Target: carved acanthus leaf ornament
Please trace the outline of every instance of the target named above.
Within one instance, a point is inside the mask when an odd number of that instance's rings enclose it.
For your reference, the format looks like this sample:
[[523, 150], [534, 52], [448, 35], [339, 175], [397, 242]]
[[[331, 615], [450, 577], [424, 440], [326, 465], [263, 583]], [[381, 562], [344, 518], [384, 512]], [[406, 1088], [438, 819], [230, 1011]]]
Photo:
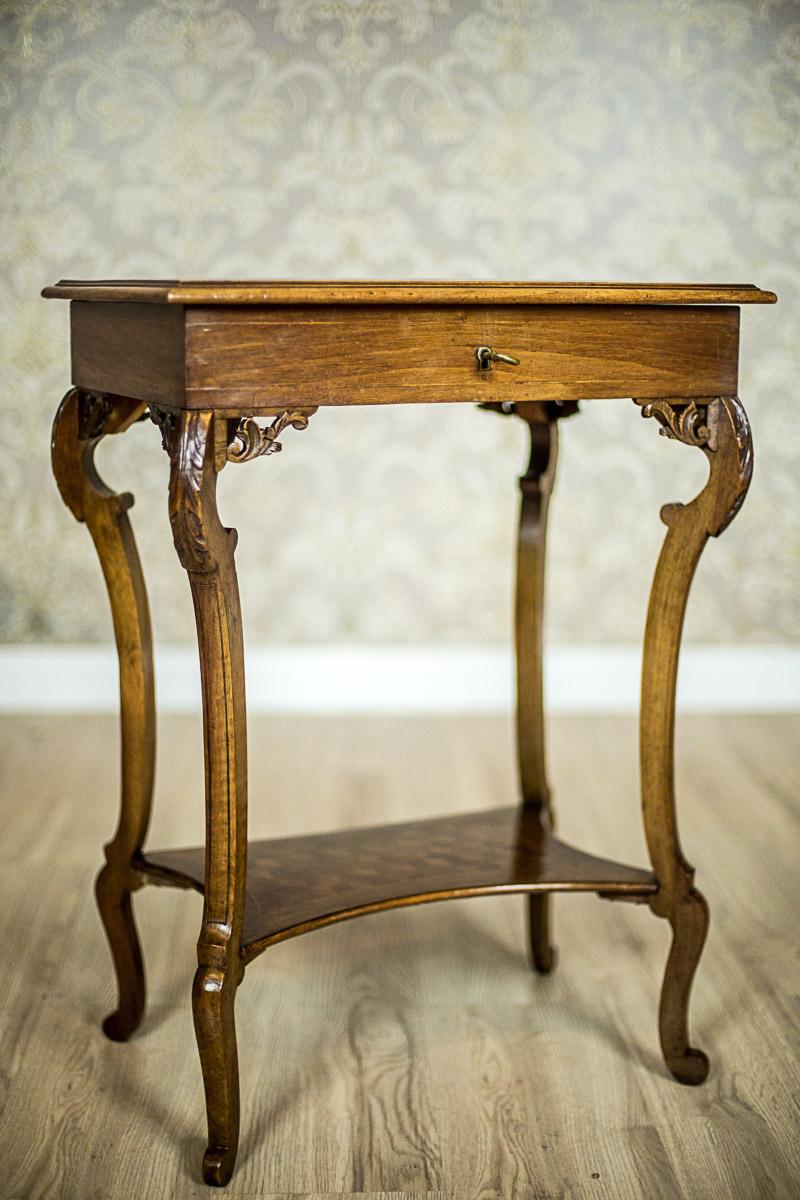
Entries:
[[645, 402], [637, 401], [641, 406], [641, 415], [645, 418], [654, 418], [661, 427], [661, 434], [689, 445], [715, 447], [714, 426], [715, 402], [698, 403], [694, 400], [682, 403], [663, 398]]
[[308, 426], [309, 418], [318, 410], [314, 407], [281, 411], [269, 425], [261, 427], [253, 417], [244, 418], [240, 420], [227, 449], [227, 461], [239, 463], [282, 451], [282, 445], [277, 439], [283, 430], [290, 426], [301, 431]]

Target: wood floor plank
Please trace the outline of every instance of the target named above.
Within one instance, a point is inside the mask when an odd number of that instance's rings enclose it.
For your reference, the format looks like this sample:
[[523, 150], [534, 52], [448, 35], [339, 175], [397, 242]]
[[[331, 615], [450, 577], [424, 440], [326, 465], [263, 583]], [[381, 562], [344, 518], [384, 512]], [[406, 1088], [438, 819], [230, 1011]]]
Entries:
[[[533, 975], [525, 962], [522, 897], [496, 897], [390, 912], [339, 925], [273, 947], [249, 967], [237, 1003], [244, 1118], [239, 1165], [226, 1194], [235, 1197], [469, 1200], [653, 1200], [795, 1200], [800, 1172], [800, 1117], [797, 935], [800, 717], [687, 716], [678, 723], [678, 789], [682, 839], [712, 909], [711, 935], [698, 973], [692, 1009], [693, 1038], [712, 1056], [712, 1075], [701, 1089], [680, 1088], [666, 1073], [658, 1049], [655, 1009], [669, 942], [667, 927], [643, 907], [574, 895], [554, 898], [558, 967], [548, 978]], [[142, 1032], [127, 1046], [105, 1041], [98, 1024], [114, 1000], [111, 965], [90, 889], [116, 818], [116, 722], [112, 717], [7, 717], [0, 725], [0, 810], [6, 854], [0, 873], [0, 935], [10, 970], [0, 993], [0, 1121], [4, 1150], [3, 1200], [163, 1200], [209, 1196], [199, 1177], [205, 1117], [189, 1000], [201, 901], [197, 895], [150, 887], [134, 897], [150, 987]], [[507, 805], [515, 797], [510, 723], [489, 718], [259, 719], [251, 723], [252, 837], [273, 837]], [[551, 722], [550, 757], [559, 835], [580, 847], [623, 862], [647, 863], [638, 812], [635, 723], [620, 717], [563, 718]], [[202, 755], [198, 720], [173, 716], [163, 722], [171, 753], [162, 757], [150, 845], [191, 845], [202, 837]]]

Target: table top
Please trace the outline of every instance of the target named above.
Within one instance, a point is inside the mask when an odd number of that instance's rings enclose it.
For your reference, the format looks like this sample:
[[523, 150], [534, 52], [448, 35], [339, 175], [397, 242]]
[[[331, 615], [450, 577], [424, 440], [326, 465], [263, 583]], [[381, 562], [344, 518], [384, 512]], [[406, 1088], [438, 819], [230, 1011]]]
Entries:
[[83, 301], [189, 305], [410, 305], [461, 305], [486, 304], [563, 305], [582, 304], [605, 305], [727, 305], [776, 303], [777, 295], [751, 284], [679, 283], [448, 281], [287, 281], [63, 280], [42, 290], [43, 297]]

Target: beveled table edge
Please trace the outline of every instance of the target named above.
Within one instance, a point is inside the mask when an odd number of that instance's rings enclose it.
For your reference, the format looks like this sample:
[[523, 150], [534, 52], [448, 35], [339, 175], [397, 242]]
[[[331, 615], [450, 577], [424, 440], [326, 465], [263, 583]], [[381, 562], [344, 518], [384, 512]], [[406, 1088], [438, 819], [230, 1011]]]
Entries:
[[400, 305], [431, 304], [597, 304], [602, 305], [629, 304], [771, 304], [777, 302], [777, 295], [751, 284], [680, 283], [460, 281], [292, 281], [63, 280], [42, 290], [42, 297], [86, 301], [189, 305], [267, 305], [318, 304], [345, 305], [396, 304]]

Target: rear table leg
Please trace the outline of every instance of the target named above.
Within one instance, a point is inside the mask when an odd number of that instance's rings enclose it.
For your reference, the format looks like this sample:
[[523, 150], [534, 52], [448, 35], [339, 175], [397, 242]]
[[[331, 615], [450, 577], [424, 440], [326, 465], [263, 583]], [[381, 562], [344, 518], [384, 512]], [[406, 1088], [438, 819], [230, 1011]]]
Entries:
[[[555, 478], [558, 436], [556, 423], [560, 410], [549, 404], [516, 404], [515, 412], [528, 426], [530, 437], [530, 456], [528, 468], [519, 481], [521, 494], [517, 549], [515, 613], [515, 640], [517, 685], [516, 732], [519, 779], [523, 805], [538, 812], [543, 823], [549, 828], [553, 828], [553, 814], [546, 774], [543, 693], [543, 624], [546, 532], [549, 502]], [[531, 964], [538, 973], [548, 974], [555, 964], [556, 953], [551, 941], [549, 894], [528, 895], [528, 923]]]
[[[523, 807], [538, 814], [546, 829], [553, 829], [553, 813], [545, 766], [545, 741], [543, 695], [543, 625], [546, 529], [550, 496], [554, 485], [557, 457], [557, 420], [577, 412], [578, 403], [524, 402], [512, 404], [487, 403], [481, 406], [505, 414], [513, 413], [527, 423], [530, 437], [529, 467], [519, 481], [521, 494], [517, 547], [515, 614], [515, 645], [517, 686], [516, 709], [516, 738], [519, 781]], [[550, 919], [550, 896], [546, 893], [532, 893], [527, 897], [530, 956], [532, 967], [541, 974], [548, 974], [556, 963], [556, 952], [551, 942]]]

